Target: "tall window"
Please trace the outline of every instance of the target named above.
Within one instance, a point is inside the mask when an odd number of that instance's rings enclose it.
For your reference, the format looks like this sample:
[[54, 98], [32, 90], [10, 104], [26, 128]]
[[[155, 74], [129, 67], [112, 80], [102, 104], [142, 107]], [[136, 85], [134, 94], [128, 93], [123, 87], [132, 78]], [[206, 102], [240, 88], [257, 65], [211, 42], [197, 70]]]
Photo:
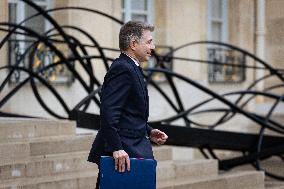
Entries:
[[145, 21], [143, 22], [153, 23], [153, 0], [122, 0], [122, 13], [123, 21], [126, 22], [130, 20]]
[[[240, 67], [239, 64], [244, 66], [246, 62], [246, 58], [244, 54], [224, 47], [223, 46], [211, 45], [208, 49], [208, 59], [214, 63], [209, 64], [208, 69], [208, 79], [210, 83], [232, 83], [241, 82], [245, 80], [245, 71], [244, 67]], [[227, 43], [228, 41], [228, 32], [227, 25], [228, 19], [227, 12], [228, 8], [227, 7], [227, 0], [208, 0], [208, 40]], [[222, 65], [223, 62], [226, 65]]]
[[[19, 34], [15, 34], [10, 38], [9, 45], [9, 65], [17, 65], [19, 66], [28, 67], [29, 60], [28, 59], [28, 55], [23, 58], [20, 57], [25, 53], [26, 49], [36, 40], [31, 37]], [[27, 18], [37, 13], [33, 8], [21, 1], [17, 0], [9, 0], [8, 2], [9, 18], [9, 22], [13, 23], [18, 24]], [[43, 34], [50, 26], [48, 22], [41, 16], [39, 16], [26, 22], [21, 25], [30, 28], [39, 34]], [[37, 5], [44, 9], [47, 9], [51, 7], [51, 0], [33, 0]], [[22, 72], [16, 72], [16, 70], [10, 80], [13, 82], [18, 82], [24, 79], [27, 75]]]
[[[8, 59], [9, 65], [15, 65], [31, 69], [36, 72], [47, 66], [56, 62], [58, 58], [53, 51], [52, 51], [42, 43], [37, 43], [37, 38], [19, 34], [14, 34], [9, 40], [9, 46]], [[31, 7], [22, 1], [16, 0], [8, 0], [9, 22], [18, 24], [29, 17], [38, 13], [35, 9]], [[71, 83], [73, 79], [67, 69], [63, 66], [59, 67], [54, 67], [44, 71], [39, 72], [40, 75], [50, 82], [57, 83]], [[31, 29], [37, 33], [41, 35], [45, 35], [45, 32], [49, 30], [52, 27], [49, 21], [42, 16], [40, 15], [33, 18], [21, 25]], [[26, 73], [19, 71], [14, 71], [12, 76], [10, 80], [13, 83], [22, 81], [28, 76]], [[52, 2], [55, 0], [31, 0], [36, 4], [44, 10], [52, 8]], [[28, 66], [32, 61], [32, 67]]]
[[208, 0], [208, 39], [211, 40], [215, 41], [226, 42], [228, 37], [227, 26], [227, 0]]
[[[15, 23], [19, 23], [23, 21], [25, 19], [37, 13], [37, 11], [33, 9], [33, 8], [21, 1], [17, 0], [9, 0], [9, 5], [8, 3], [9, 9], [9, 22]], [[29, 28], [31, 28], [35, 31], [40, 34], [42, 34], [50, 28], [50, 26], [49, 22], [45, 20], [42, 16], [38, 16], [26, 22], [22, 25]], [[25, 46], [27, 46], [26, 42], [30, 40], [30, 38], [26, 36], [22, 35], [14, 35], [14, 39], [21, 41], [23, 41], [19, 44], [20, 48], [20, 52], [24, 50]], [[34, 2], [43, 9], [47, 9], [51, 8], [51, 0], [33, 0], [33, 3]]]

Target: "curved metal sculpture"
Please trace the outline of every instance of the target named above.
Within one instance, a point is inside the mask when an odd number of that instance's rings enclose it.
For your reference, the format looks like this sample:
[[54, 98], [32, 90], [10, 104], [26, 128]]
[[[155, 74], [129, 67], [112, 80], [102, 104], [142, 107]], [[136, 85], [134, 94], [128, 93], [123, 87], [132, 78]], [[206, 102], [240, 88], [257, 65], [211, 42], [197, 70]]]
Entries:
[[[229, 169], [236, 166], [250, 163], [258, 169], [263, 169], [262, 162], [271, 157], [278, 157], [281, 161], [283, 167], [284, 153], [284, 125], [274, 120], [273, 113], [276, 107], [284, 101], [284, 96], [271, 91], [284, 88], [284, 70], [276, 69], [252, 54], [235, 46], [223, 43], [207, 41], [202, 41], [186, 44], [172, 50], [166, 54], [162, 55], [155, 52], [153, 57], [155, 61], [154, 67], [145, 69], [145, 77], [149, 86], [153, 87], [162, 97], [175, 113], [175, 115], [150, 122], [154, 127], [161, 128], [170, 134], [168, 144], [199, 148], [205, 157], [218, 159], [220, 169]], [[46, 112], [59, 119], [71, 119], [76, 120], [79, 126], [95, 129], [99, 129], [99, 124], [94, 126], [93, 123], [99, 123], [99, 115], [85, 113], [92, 102], [100, 107], [99, 94], [101, 84], [95, 74], [92, 64], [94, 60], [101, 59], [107, 72], [113, 58], [106, 55], [106, 51], [120, 52], [116, 49], [101, 47], [97, 40], [85, 30], [75, 26], [61, 26], [48, 14], [49, 12], [69, 10], [84, 11], [105, 17], [121, 25], [123, 22], [111, 16], [96, 10], [79, 7], [63, 7], [44, 11], [31, 1], [22, 0], [35, 9], [38, 13], [17, 24], [5, 22], [0, 23], [0, 31], [5, 32], [6, 36], [0, 43], [0, 50], [12, 38], [13, 34], [28, 36], [33, 39], [30, 45], [17, 58], [16, 64], [1, 67], [0, 71], [7, 74], [0, 86], [0, 93], [3, 92], [14, 74], [26, 73], [27, 77], [20, 81], [6, 94], [0, 98], [0, 116], [23, 117], [34, 117], [38, 115], [22, 115], [2, 111], [5, 104], [24, 87], [29, 84], [38, 102]], [[270, 71], [267, 75], [254, 81], [245, 90], [238, 90], [225, 93], [218, 93], [183, 75], [167, 69], [167, 64], [171, 61], [197, 62], [212, 65], [227, 66], [231, 68], [251, 69], [255, 70], [260, 69]], [[172, 56], [186, 48], [206, 45], [228, 51], [241, 53], [245, 60], [249, 58], [257, 63], [253, 65], [237, 65], [226, 61], [222, 62], [207, 58], [203, 60], [190, 58], [183, 56]], [[51, 81], [51, 76], [56, 70], [60, 70], [63, 66], [70, 72], [74, 80], [79, 83], [88, 95], [73, 107], [69, 106]], [[236, 115], [240, 115], [250, 120], [259, 126], [258, 134], [246, 133], [236, 133], [218, 130], [218, 127], [232, 120]], [[183, 97], [175, 84], [180, 80], [210, 97], [195, 104], [187, 109], [182, 102]], [[266, 97], [275, 100], [264, 116], [247, 110], [248, 105], [258, 96]], [[22, 25], [27, 21], [33, 19], [40, 15], [52, 24], [53, 28], [45, 33], [40, 34]], [[47, 102], [41, 97], [38, 86], [39, 84], [47, 88], [54, 96], [65, 112], [65, 116], [59, 114], [56, 110], [49, 107]], [[213, 112], [221, 113], [216, 121], [209, 123], [194, 120], [192, 117]], [[39, 66], [40, 52], [49, 51], [53, 53], [53, 64]], [[213, 150], [218, 149], [242, 152], [240, 156], [223, 159]], [[153, 77], [157, 73], [162, 74], [172, 93], [173, 99]], [[65, 29], [75, 30], [88, 38], [91, 44], [83, 44], [76, 37], [65, 33]], [[255, 88], [260, 82], [273, 77], [279, 82], [260, 91]], [[267, 175], [277, 179], [284, 180], [283, 176], [265, 169]], [[79, 65], [88, 77], [87, 82], [74, 65], [74, 61]], [[217, 101], [223, 105], [219, 107], [206, 107], [211, 101]], [[87, 47], [98, 49], [99, 55], [88, 54]], [[185, 127], [174, 126], [174, 121], [183, 120]], [[63, 43], [69, 54], [65, 53], [56, 46]], [[28, 57], [29, 63], [27, 68], [19, 63]], [[278, 136], [264, 134], [268, 130], [273, 132]]]

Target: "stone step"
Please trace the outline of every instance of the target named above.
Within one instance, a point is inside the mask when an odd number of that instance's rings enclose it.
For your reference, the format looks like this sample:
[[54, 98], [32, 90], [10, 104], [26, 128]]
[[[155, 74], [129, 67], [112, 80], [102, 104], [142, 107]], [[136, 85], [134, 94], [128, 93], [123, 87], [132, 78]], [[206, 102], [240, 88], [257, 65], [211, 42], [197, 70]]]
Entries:
[[4, 118], [6, 119], [1, 118], [0, 121], [0, 141], [2, 142], [6, 141], [10, 141], [22, 139], [26, 139], [43, 137], [50, 136], [73, 135], [75, 135], [76, 131], [76, 123], [71, 121], [48, 120], [40, 119], [12, 119]]
[[97, 175], [99, 173], [96, 171], [90, 170], [92, 171], [71, 172], [60, 175], [55, 175], [40, 177], [28, 178], [14, 179], [2, 181], [0, 183], [0, 189], [90, 189], [95, 187]]
[[158, 181], [157, 185], [157, 189], [264, 189], [264, 174], [261, 172], [252, 171], [254, 172], [242, 172], [230, 174], [225, 174], [217, 176], [214, 176], [210, 178], [206, 177], [204, 179], [202, 174], [199, 179], [184, 178], [176, 179], [169, 179], [165, 181]]
[[[8, 152], [3, 154], [1, 159], [0, 166], [0, 179], [16, 178], [49, 175], [57, 173], [87, 169], [94, 167], [97, 165], [86, 161], [94, 136], [92, 135], [77, 135], [79, 136], [65, 137], [51, 137], [49, 140], [45, 139], [34, 139], [27, 143], [9, 143], [0, 145], [0, 152]], [[170, 160], [171, 148], [164, 146], [166, 147], [154, 147], [153, 150], [159, 159], [163, 159]], [[6, 148], [1, 148], [2, 145]]]
[[87, 170], [97, 170], [96, 164], [91, 163], [87, 161], [88, 152], [74, 152], [70, 153], [56, 154], [45, 156], [36, 156], [31, 158], [27, 161], [21, 160], [15, 161], [5, 165], [0, 165], [0, 180], [11, 179], [25, 178], [32, 177], [39, 177], [49, 175], [55, 175], [64, 174], [70, 172], [82, 171]]
[[265, 188], [268, 189], [284, 189], [284, 184], [283, 180], [282, 182], [268, 177], [268, 178], [265, 179]]
[[[284, 162], [280, 157], [276, 156], [272, 156], [272, 157], [260, 161], [260, 163], [261, 169], [262, 169], [278, 176], [284, 176]], [[284, 189], [284, 188], [281, 188], [282, 187], [284, 187], [284, 181], [280, 182], [272, 178], [267, 176], [265, 179], [266, 188], [273, 189], [278, 189], [277, 187], [280, 187], [279, 189]], [[248, 165], [238, 166], [230, 170], [230, 172], [241, 171], [252, 171], [256, 170], [256, 168], [249, 164]]]
[[166, 146], [158, 146], [154, 145], [153, 147], [153, 151], [155, 159], [158, 161], [163, 161], [172, 160], [173, 158], [173, 154], [172, 147]]
[[77, 135], [75, 136], [57, 136], [41, 138], [31, 139], [27, 142], [12, 142], [0, 144], [0, 166], [8, 162], [15, 161], [21, 159], [27, 160], [31, 156], [46, 155], [50, 154], [65, 153], [80, 151], [89, 151], [95, 135]]
[[46, 139], [42, 140], [42, 139], [30, 141], [30, 154], [31, 156], [44, 155], [51, 154], [64, 153], [80, 151], [89, 151], [90, 149], [95, 136], [93, 135], [89, 135], [85, 134], [87, 135], [81, 135], [71, 136], [65, 137], [67, 136], [61, 137], [51, 137], [50, 139]]
[[[52, 154], [69, 152], [76, 151], [89, 151], [93, 142], [95, 135], [89, 134], [80, 134], [82, 135], [63, 137], [52, 137], [48, 139], [39, 139], [30, 141], [30, 148], [31, 154], [32, 156], [37, 155], [41, 155]], [[154, 146], [153, 148], [153, 152], [155, 157], [158, 161], [161, 161], [172, 160], [172, 148], [167, 146], [157, 146], [159, 147]]]
[[[50, 155], [44, 158], [42, 157], [34, 157], [30, 162], [22, 164], [18, 163], [13, 165], [8, 165], [0, 167], [1, 171], [0, 178], [0, 183], [5, 183], [3, 184], [12, 183], [12, 178], [14, 183], [18, 183], [22, 182], [23, 178], [30, 178], [30, 179], [49, 176], [51, 177], [54, 175], [60, 176], [63, 174], [67, 174], [71, 172], [86, 171], [90, 170], [97, 171], [97, 167], [93, 164], [86, 162], [87, 152], [78, 152], [76, 153], [68, 154], [69, 156], [73, 155], [73, 157], [66, 158], [66, 155], [63, 154], [55, 156], [56, 155]], [[157, 180], [166, 179], [170, 179], [184, 177], [188, 177], [192, 179], [198, 178], [201, 174], [204, 177], [214, 176], [217, 175], [217, 162], [212, 160], [196, 160], [192, 161], [185, 162], [175, 161], [168, 161], [158, 162], [157, 173]], [[4, 179], [11, 179], [7, 180]]]
[[157, 169], [157, 180], [175, 179], [182, 178], [187, 178], [194, 179], [199, 178], [201, 174], [203, 178], [204, 177], [208, 177], [217, 176], [218, 172], [218, 164], [216, 160], [193, 160], [189, 161], [166, 161], [158, 162]]
[[[227, 175], [223, 175], [210, 178], [196, 179], [191, 180], [186, 178], [163, 181], [158, 181], [157, 189], [241, 189], [264, 189], [264, 185], [263, 181], [264, 175], [258, 172], [243, 172], [241, 173], [236, 173]], [[45, 177], [39, 177], [30, 179], [18, 179], [15, 183], [15, 180], [11, 181], [2, 182], [0, 185], [0, 189], [21, 189], [37, 189], [35, 188], [45, 189], [93, 189], [95, 185], [97, 176], [97, 171], [86, 171], [84, 172], [68, 173], [60, 176], [56, 175]]]
[[[94, 135], [84, 134], [85, 135], [81, 135], [71, 136], [56, 136], [30, 139], [28, 142], [12, 142], [0, 144], [0, 159], [1, 157], [0, 165], [4, 164], [11, 161], [15, 161], [18, 159], [26, 159], [30, 156], [46, 155], [50, 154], [65, 153], [80, 151], [89, 151], [91, 147], [93, 141], [95, 137]], [[154, 147], [153, 150], [155, 156], [158, 161], [171, 160], [172, 158], [172, 148], [165, 146], [161, 147]]]
[[284, 189], [284, 186], [271, 186], [267, 187], [266, 185], [265, 189]]
[[27, 159], [30, 155], [30, 147], [29, 143], [23, 142], [16, 142], [12, 143], [3, 143], [5, 144], [0, 143], [0, 164], [4, 164], [7, 160], [8, 162], [14, 159]]
[[[60, 174], [68, 172], [73, 172], [87, 170], [97, 170], [97, 165], [86, 161], [87, 160], [88, 152], [73, 152], [71, 153], [54, 154], [46, 156], [36, 156], [31, 158], [27, 161], [19, 160], [12, 163], [0, 166], [0, 180], [10, 179], [14, 178], [14, 179], [26, 177], [36, 177], [43, 176], [47, 175]], [[212, 176], [217, 175], [217, 162], [212, 160], [195, 160], [193, 161], [184, 162], [176, 161], [164, 161], [158, 162], [157, 171], [157, 179], [160, 180], [164, 179], [185, 177], [196, 178], [200, 175], [207, 176]]]
[[270, 172], [270, 173], [284, 177], [284, 160], [282, 158], [275, 156], [274, 156], [270, 158], [265, 160], [262, 160], [260, 163], [261, 168], [262, 168], [268, 172]]

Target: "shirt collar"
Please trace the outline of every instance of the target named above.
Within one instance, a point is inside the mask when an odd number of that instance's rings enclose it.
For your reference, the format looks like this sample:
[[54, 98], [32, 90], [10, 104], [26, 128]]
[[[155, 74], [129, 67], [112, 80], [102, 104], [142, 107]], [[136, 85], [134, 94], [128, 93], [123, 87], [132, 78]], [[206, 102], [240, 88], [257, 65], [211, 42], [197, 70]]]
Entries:
[[137, 61], [126, 53], [125, 52], [121, 52], [133, 60], [137, 67], [138, 66], [139, 67], [140, 66], [138, 62], [139, 61]]

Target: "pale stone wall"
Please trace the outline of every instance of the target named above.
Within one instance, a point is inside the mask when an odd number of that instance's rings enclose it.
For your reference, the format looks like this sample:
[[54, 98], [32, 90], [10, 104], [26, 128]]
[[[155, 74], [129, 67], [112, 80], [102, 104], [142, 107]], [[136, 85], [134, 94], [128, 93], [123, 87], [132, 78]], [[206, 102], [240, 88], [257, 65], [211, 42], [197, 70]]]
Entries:
[[[166, 10], [167, 30], [167, 44], [171, 45], [175, 48], [190, 42], [197, 41], [205, 39], [207, 34], [206, 31], [207, 22], [206, 15], [206, 10], [204, 6], [206, 7], [206, 1], [182, 0], [176, 1], [167, 1], [168, 5]], [[202, 72], [202, 66], [197, 63], [193, 63], [178, 61], [174, 61], [174, 71], [189, 76], [194, 79], [200, 80], [204, 80], [203, 74], [199, 74]], [[197, 47], [193, 48], [186, 48], [176, 53], [175, 56], [179, 56], [188, 58], [191, 57], [200, 58], [203, 52], [201, 48]]]
[[[67, 25], [69, 21], [68, 19], [70, 12], [71, 11], [62, 10], [60, 11], [52, 12], [52, 15], [60, 25]], [[69, 0], [62, 0], [60, 1], [53, 1], [53, 6], [56, 7], [64, 7], [68, 6]]]
[[[163, 45], [170, 45], [175, 48], [186, 43], [203, 40], [207, 40], [207, 0], [202, 0], [198, 1], [194, 0], [156, 0], [154, 3], [154, 24], [156, 28], [154, 34], [154, 40], [156, 44]], [[75, 10], [56, 12], [52, 14], [61, 25], [69, 24], [79, 27], [87, 32], [97, 40], [101, 46], [118, 48], [118, 34], [120, 25], [101, 16], [92, 13]], [[229, 28], [229, 43], [239, 46], [253, 53], [255, 48], [255, 1], [240, 0], [238, 1], [230, 0], [228, 4]], [[250, 84], [254, 77], [254, 72], [250, 70], [247, 71], [247, 78], [246, 82], [232, 85], [216, 84], [212, 85], [207, 82], [207, 65], [192, 62], [174, 61], [174, 71], [187, 76], [205, 86], [209, 87], [215, 91], [224, 93], [228, 91], [243, 89]], [[280, 23], [282, 18], [281, 10], [277, 8], [283, 6], [280, 1], [267, 1], [267, 22], [268, 26], [267, 35], [267, 59], [269, 60], [275, 57], [281, 61], [281, 40], [276, 37], [282, 32]], [[27, 86], [15, 97], [6, 105], [4, 110], [23, 114], [27, 113], [42, 116], [49, 116], [40, 106], [36, 101], [29, 86]], [[116, 0], [107, 0], [103, 1], [95, 0], [62, 0], [60, 1], [54, 1], [54, 6], [76, 6], [85, 7], [98, 10], [114, 16], [121, 19], [121, 2]], [[165, 118], [175, 114], [172, 109], [152, 87], [149, 87], [150, 105], [150, 120]], [[56, 88], [63, 97], [67, 104], [72, 107], [80, 101], [86, 94], [80, 83], [77, 81], [69, 86], [57, 85]], [[186, 109], [201, 101], [209, 96], [182, 82], [176, 80], [177, 86], [179, 90]], [[206, 48], [199, 46], [194, 46], [177, 52], [174, 56], [179, 56], [187, 58], [195, 58], [199, 59], [206, 58]], [[40, 86], [41, 94], [47, 101], [51, 108], [62, 115], [64, 115], [64, 111], [60, 107], [54, 97], [42, 86]], [[95, 60], [92, 60], [95, 74], [101, 82], [105, 73], [105, 69], [101, 61]], [[91, 44], [91, 41], [85, 36], [74, 30], [65, 30], [69, 33], [73, 35], [85, 44]], [[227, 124], [232, 124], [238, 127], [238, 123], [242, 123], [242, 126], [247, 125], [238, 115], [235, 120]], [[84, 80], [88, 83], [88, 78], [83, 70], [76, 61], [76, 67], [83, 76]], [[7, 10], [5, 9], [0, 14], [0, 20], [7, 20]], [[2, 60], [6, 60], [7, 51], [0, 50]], [[170, 96], [173, 96], [171, 91], [168, 85], [162, 84]], [[1, 8], [7, 6], [7, 1], [0, 1]], [[96, 50], [88, 49], [89, 54], [99, 54]], [[211, 104], [209, 107], [213, 107], [221, 104], [216, 102]], [[92, 108], [89, 112], [98, 112], [98, 108]], [[116, 56], [119, 54], [106, 52], [110, 56]], [[1, 61], [0, 64], [6, 65], [6, 61]], [[209, 115], [208, 120], [212, 119]]]
[[[238, 1], [230, 0], [228, 4], [229, 9], [228, 14], [228, 20], [229, 43], [237, 46], [248, 51], [249, 52], [254, 54], [255, 50], [255, 5], [254, 1], [250, 1], [242, 0]], [[248, 83], [249, 85], [254, 79], [254, 70], [250, 69], [246, 69], [246, 82], [242, 83], [239, 87], [246, 87]], [[251, 59], [247, 59], [249, 65], [253, 65], [253, 61]]]
[[254, 1], [241, 0], [239, 1], [230, 0], [228, 4], [229, 11], [228, 12], [228, 19], [229, 39], [229, 43], [240, 47], [248, 51], [253, 53], [254, 51], [254, 35], [255, 25], [254, 27], [255, 19], [254, 17], [255, 13], [255, 5]]
[[[265, 57], [266, 55], [266, 61], [272, 66], [279, 69], [284, 69], [284, 63], [283, 65], [284, 55], [284, 15], [283, 11], [284, 3], [283, 1], [271, 0], [267, 1], [266, 2], [266, 52]], [[267, 80], [265, 83], [265, 87], [271, 86], [272, 85], [276, 83], [280, 83], [278, 79], [274, 78], [274, 79]], [[273, 91], [278, 93], [283, 94], [283, 89], [279, 90], [275, 90]], [[265, 100], [269, 101], [268, 99]]]
[[284, 69], [283, 58], [284, 60], [284, 14], [283, 9], [284, 5], [284, 1], [274, 0], [268, 0], [270, 1], [266, 1], [266, 58], [269, 63], [274, 66], [278, 68]]
[[[113, 47], [118, 48], [118, 34], [120, 26], [119, 24], [105, 17], [101, 16], [97, 14], [79, 11], [73, 11], [69, 18], [70, 25], [74, 25], [88, 32], [98, 42], [100, 46], [105, 47]], [[75, 6], [86, 7], [92, 9], [98, 10], [104, 13], [115, 16], [119, 18], [122, 17], [117, 15], [121, 12], [120, 4], [118, 7], [117, 2], [112, 0], [102, 1], [94, 1], [90, 0], [85, 1], [81, 1], [69, 0], [69, 6]], [[102, 62], [97, 60], [93, 60], [94, 64], [93, 64], [96, 76], [102, 79], [105, 73], [104, 66], [102, 66]], [[73, 32], [72, 34], [78, 37], [81, 41], [85, 43], [90, 44], [90, 40], [88, 40], [77, 32]], [[95, 51], [91, 51], [90, 49], [90, 53], [95, 54], [93, 53], [99, 54]], [[113, 55], [113, 53], [105, 52], [109, 55]]]
[[[2, 0], [4, 1], [0, 1], [0, 5], [1, 9], [0, 14], [0, 22], [7, 22], [8, 14], [7, 0]], [[1, 60], [0, 62], [0, 66], [4, 66], [6, 65], [6, 61], [4, 60], [7, 60], [7, 52], [6, 50], [7, 46], [5, 46], [1, 48], [0, 53]], [[5, 35], [4, 32], [0, 31], [0, 39], [3, 39]], [[1, 75], [0, 74], [1, 80], [3, 75], [2, 74]], [[3, 26], [1, 26], [1, 28], [6, 28]]]
[[155, 7], [155, 17], [154, 15], [155, 21], [154, 19], [155, 26], [154, 37], [154, 41], [156, 44], [163, 45], [171, 45], [167, 43], [168, 32], [167, 29], [167, 19], [160, 19], [162, 18], [166, 18], [167, 14], [167, 8], [168, 4], [167, 1], [163, 0], [156, 0], [154, 5]]

